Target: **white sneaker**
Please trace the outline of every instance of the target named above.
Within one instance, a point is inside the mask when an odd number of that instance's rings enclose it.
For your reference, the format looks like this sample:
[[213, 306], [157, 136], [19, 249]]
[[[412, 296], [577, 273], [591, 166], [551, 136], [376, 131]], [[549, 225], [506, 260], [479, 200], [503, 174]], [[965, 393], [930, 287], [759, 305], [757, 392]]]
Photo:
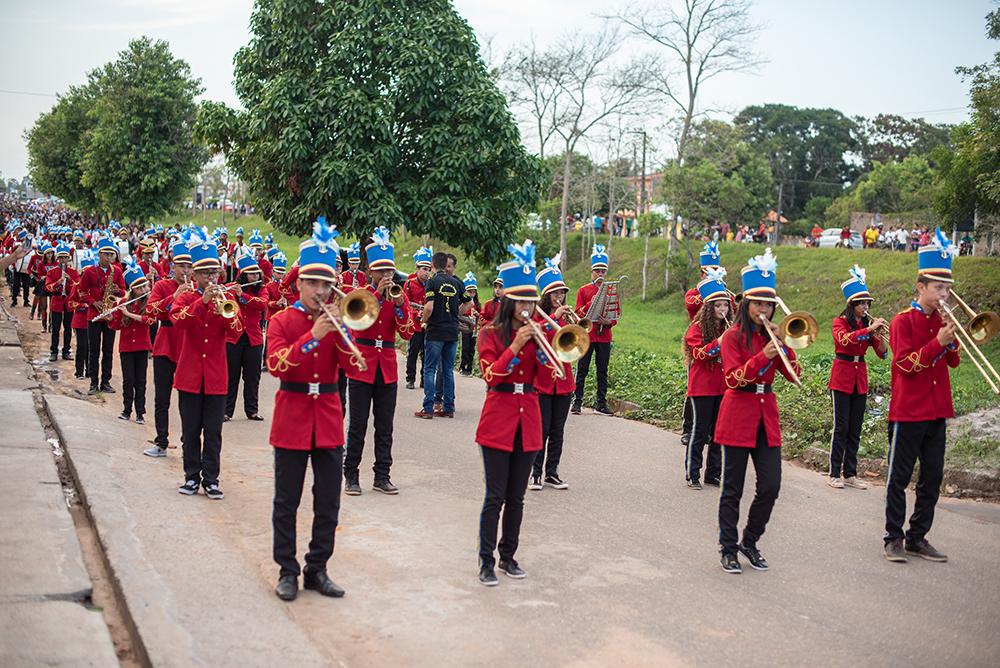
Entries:
[[870, 486], [867, 483], [857, 478], [852, 476], [844, 479], [844, 485], [857, 489], [866, 489]]
[[144, 455], [155, 458], [162, 458], [167, 456], [166, 449], [158, 446], [154, 446], [150, 448], [143, 451]]
[[830, 477], [828, 483], [829, 486], [839, 489], [843, 489], [845, 485], [843, 481], [838, 477], [836, 478]]
[[538, 491], [543, 489], [542, 479], [541, 476], [536, 476], [532, 475], [529, 481], [528, 488], [529, 490]]

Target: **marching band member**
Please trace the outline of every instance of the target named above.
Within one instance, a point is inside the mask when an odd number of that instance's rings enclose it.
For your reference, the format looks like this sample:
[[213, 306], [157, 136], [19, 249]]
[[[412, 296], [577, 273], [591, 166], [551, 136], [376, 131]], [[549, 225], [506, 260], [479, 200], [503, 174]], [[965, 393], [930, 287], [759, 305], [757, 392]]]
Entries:
[[341, 275], [339, 279], [341, 284], [341, 289], [345, 292], [349, 292], [348, 288], [353, 289], [364, 286], [368, 284], [368, 279], [364, 272], [360, 271], [360, 242], [354, 242], [347, 250], [348, 271]]
[[106, 321], [93, 321], [101, 309], [107, 292], [108, 296], [119, 297], [125, 293], [125, 285], [121, 267], [116, 261], [118, 257], [118, 247], [113, 239], [103, 234], [98, 241], [98, 263], [84, 270], [81, 276], [78, 294], [78, 301], [87, 306], [89, 367], [90, 379], [89, 395], [99, 392], [113, 393], [114, 389], [110, 385], [112, 370], [115, 334]]
[[[79, 290], [80, 282], [79, 277], [70, 287], [66, 304], [72, 312], [71, 326], [74, 331], [76, 345], [75, 354], [75, 371], [74, 378], [78, 379], [89, 378], [90, 374], [89, 363], [89, 337], [88, 333], [89, 323], [89, 307], [81, 300]], [[97, 263], [92, 250], [82, 249], [75, 254], [79, 261], [81, 272]]]
[[129, 300], [149, 294], [149, 284], [140, 266], [134, 257], [128, 257], [123, 264], [125, 268], [124, 279], [129, 291], [119, 302], [118, 308], [110, 318], [109, 324], [112, 329], [121, 332], [118, 343], [120, 364], [122, 373], [123, 410], [118, 419], [128, 421], [134, 408], [137, 424], [144, 424], [147, 370], [149, 354], [153, 347], [150, 337], [150, 326], [156, 319], [145, 313], [147, 299], [125, 305]]
[[[608, 368], [610, 359], [612, 336], [612, 329], [618, 322], [598, 315], [593, 321], [593, 327], [589, 335], [590, 346], [587, 352], [578, 362], [575, 398], [571, 409], [574, 414], [580, 414], [586, 380], [592, 360], [596, 355], [597, 383], [595, 412], [606, 415], [613, 415], [606, 401]], [[575, 309], [578, 316], [584, 317], [599, 289], [599, 284], [604, 281], [608, 268], [609, 258], [603, 245], [595, 243], [591, 256], [591, 282], [580, 287], [576, 296]]]
[[254, 229], [249, 238], [249, 247], [260, 272], [265, 280], [270, 281], [272, 276], [272, 266], [266, 257], [264, 251], [264, 240], [258, 229]]
[[42, 332], [48, 332], [48, 298], [49, 294], [46, 288], [46, 278], [49, 272], [59, 266], [55, 256], [55, 247], [45, 240], [41, 240], [38, 251], [33, 259], [32, 276], [35, 283], [32, 313], [33, 318], [36, 308], [42, 324]]
[[721, 356], [721, 338], [729, 323], [730, 313], [730, 297], [724, 282], [726, 271], [720, 267], [712, 267], [703, 272], [704, 278], [698, 284], [700, 306], [685, 335], [683, 347], [688, 364], [687, 404], [692, 408], [692, 432], [686, 446], [685, 478], [690, 489], [701, 490], [701, 472], [704, 446], [708, 444], [708, 454], [705, 472], [705, 484], [719, 485], [721, 470], [721, 449], [713, 437], [725, 386], [724, 372]]
[[869, 486], [857, 477], [857, 456], [868, 391], [868, 377], [865, 356], [869, 346], [883, 359], [887, 352], [878, 334], [888, 332], [888, 323], [882, 318], [871, 319], [868, 314], [873, 299], [867, 287], [865, 270], [856, 265], [850, 270], [851, 278], [842, 283], [841, 288], [847, 302], [844, 312], [833, 320], [832, 329], [835, 353], [828, 386], [833, 400], [833, 423], [828, 485], [835, 488], [851, 487], [864, 490]]
[[[710, 269], [720, 268], [720, 254], [717, 242], [708, 242], [700, 253], [700, 267], [699, 280], [703, 280], [706, 276], [706, 272]], [[694, 320], [703, 303], [698, 284], [687, 291], [684, 298], [685, 305], [690, 321]], [[681, 441], [686, 448], [689, 444], [693, 422], [693, 410], [691, 397], [687, 396], [685, 400], [683, 412], [682, 432]]]
[[272, 255], [273, 279], [265, 285], [265, 294], [267, 302], [266, 320], [269, 322], [275, 315], [289, 306], [288, 302], [281, 290], [281, 282], [284, 278], [286, 274], [287, 264], [287, 257], [280, 251]]
[[[281, 600], [292, 601], [297, 597], [300, 567], [296, 557], [296, 515], [302, 493], [307, 464], [311, 459], [313, 474], [313, 511], [312, 536], [305, 559], [304, 588], [318, 591], [325, 596], [342, 597], [345, 592], [326, 575], [327, 563], [333, 552], [340, 505], [344, 436], [343, 413], [337, 394], [337, 378], [352, 358], [337, 345], [340, 337], [336, 326], [319, 306], [330, 301], [337, 274], [335, 260], [338, 250], [332, 229], [324, 221], [315, 223], [313, 237], [301, 244], [297, 284], [300, 300], [274, 316], [269, 328], [267, 359], [268, 371], [281, 382], [276, 397], [269, 443], [274, 447], [273, 556], [280, 569], [276, 593]], [[335, 300], [328, 308], [335, 315], [339, 314]]]
[[461, 353], [459, 370], [462, 376], [471, 376], [477, 342], [479, 314], [481, 307], [478, 297], [478, 288], [475, 275], [471, 270], [465, 276], [463, 282], [466, 294], [472, 302], [472, 309], [469, 313], [473, 323], [467, 325], [467, 328], [461, 330]]
[[227, 299], [228, 295], [217, 282], [222, 271], [215, 242], [211, 240], [206, 228], [191, 228], [188, 246], [192, 262], [194, 289], [175, 297], [169, 312], [179, 346], [178, 361], [174, 378], [174, 387], [178, 392], [178, 405], [181, 418], [183, 462], [185, 481], [177, 490], [183, 495], [195, 495], [200, 485], [209, 499], [220, 500], [225, 497], [219, 485], [220, 460], [222, 443], [222, 428], [227, 392], [226, 343], [229, 330], [243, 327], [239, 318], [225, 318], [219, 312], [218, 304]]
[[344, 460], [345, 494], [355, 496], [361, 494], [358, 471], [362, 456], [370, 411], [374, 420], [374, 489], [383, 493], [393, 495], [399, 491], [389, 478], [392, 461], [393, 422], [397, 396], [398, 376], [395, 343], [397, 332], [405, 339], [409, 338], [412, 328], [408, 301], [404, 292], [396, 299], [389, 298], [389, 290], [394, 284], [394, 248], [389, 238], [389, 231], [384, 227], [378, 227], [372, 235], [373, 242], [366, 247], [371, 283], [356, 289], [367, 290], [376, 296], [380, 305], [379, 316], [372, 326], [355, 334], [354, 341], [364, 356], [367, 368], [362, 371], [353, 361], [344, 370], [348, 377], [350, 398], [347, 443]]
[[536, 454], [542, 447], [542, 427], [538, 398], [533, 384], [541, 374], [550, 373], [553, 362], [541, 356], [534, 340], [535, 330], [531, 320], [539, 296], [535, 273], [535, 246], [528, 240], [521, 246], [512, 244], [508, 247], [515, 257], [499, 267], [505, 286], [505, 294], [499, 310], [491, 325], [482, 330], [478, 342], [481, 373], [488, 389], [476, 433], [476, 441], [482, 452], [486, 490], [480, 518], [479, 559], [479, 582], [487, 587], [499, 584], [494, 571], [498, 524], [503, 510], [502, 535], [499, 545], [499, 568], [511, 578], [523, 578], [527, 576], [514, 558], [518, 546], [525, 488]]
[[479, 324], [480, 330], [491, 322], [494, 318], [502, 300], [503, 292], [503, 284], [502, 277], [498, 275], [492, 285], [493, 297], [484, 304], [479, 316]]
[[[552, 369], [539, 369], [534, 381], [542, 420], [542, 448], [533, 459], [532, 470], [528, 490], [540, 490], [546, 485], [559, 490], [568, 489], [568, 484], [560, 478], [558, 471], [564, 442], [564, 430], [576, 384], [570, 363], [562, 362], [563, 378], [558, 378]], [[561, 326], [566, 325], [565, 316], [573, 309], [565, 303], [568, 291], [559, 266], [560, 258], [559, 253], [553, 258], [545, 260], [545, 267], [537, 274], [536, 279], [541, 296], [539, 305], [542, 310]], [[539, 323], [551, 344], [557, 331], [540, 315], [535, 314], [534, 320]]]
[[[764, 333], [764, 327], [769, 327], [776, 335], [777, 325], [771, 322], [776, 302], [776, 261], [768, 247], [764, 255], [752, 257], [742, 271], [743, 298], [733, 326], [722, 337], [722, 352], [726, 389], [719, 409], [714, 438], [723, 448], [723, 469], [719, 507], [721, 562], [723, 570], [730, 573], [741, 573], [737, 552], [743, 553], [755, 570], [768, 570], [768, 564], [757, 548], [757, 542], [763, 534], [780, 489], [781, 471], [781, 433], [777, 403], [770, 386], [777, 371], [790, 380], [794, 378], [779, 357], [779, 349]], [[738, 542], [738, 521], [748, 459], [752, 459], [757, 480], [754, 498], [749, 510], [742, 540]], [[795, 374], [802, 373], [793, 351], [781, 346]]]
[[79, 279], [77, 272], [69, 267], [71, 255], [69, 246], [62, 241], [57, 248], [56, 257], [58, 265], [47, 273], [45, 279], [45, 288], [51, 296], [50, 310], [51, 314], [51, 326], [50, 361], [57, 361], [59, 349], [60, 328], [62, 330], [62, 359], [71, 360], [70, 347], [72, 335], [72, 318], [73, 312], [67, 304], [67, 298], [72, 287]]
[[[158, 250], [154, 237], [155, 228], [150, 228], [147, 232], [147, 236], [140, 241], [139, 247], [141, 259], [139, 266], [146, 278], [148, 282], [150, 290], [161, 277], [161, 266], [156, 257]], [[159, 326], [159, 321], [154, 318], [154, 322], [150, 329], [150, 340], [155, 348], [155, 341]]]
[[[260, 283], [262, 276], [252, 250], [245, 248], [238, 252], [236, 282], [230, 286], [228, 294], [237, 302], [239, 310], [237, 318], [243, 326], [227, 329], [226, 355], [228, 374], [228, 386], [224, 421], [230, 421], [235, 411], [241, 375], [243, 380], [243, 395], [244, 411], [248, 420], [261, 422], [264, 418], [258, 414], [258, 402], [263, 353], [264, 338], [261, 324], [267, 305], [266, 293]], [[259, 233], [254, 229], [254, 234], [259, 237]]]
[[421, 320], [421, 314], [425, 300], [425, 286], [430, 275], [433, 247], [421, 246], [414, 254], [415, 271], [408, 276], [403, 286], [404, 294], [409, 302], [412, 331], [412, 335], [408, 342], [405, 378], [407, 389], [415, 389], [416, 373], [416, 363], [419, 356], [421, 363], [420, 376], [421, 380], [420, 387], [423, 388], [423, 374], [424, 346], [425, 334]]
[[167, 275], [154, 284], [146, 305], [146, 314], [160, 321], [160, 330], [152, 348], [154, 399], [154, 419], [156, 434], [152, 447], [144, 451], [144, 455], [157, 458], [166, 456], [169, 443], [169, 412], [174, 381], [180, 350], [180, 341], [170, 318], [170, 312], [175, 301], [193, 290], [191, 256], [186, 242], [187, 234], [183, 233], [174, 239], [170, 252], [173, 258], [172, 275]]
[[[943, 322], [940, 306], [950, 297], [953, 258], [957, 250], [938, 228], [933, 241], [919, 250], [916, 295], [909, 308], [897, 314], [890, 323], [890, 345], [892, 350], [891, 393], [888, 419], [890, 437], [886, 486], [884, 551], [888, 561], [905, 562], [907, 554], [938, 562], [947, 561], [947, 556], [933, 547], [925, 538], [931, 527], [942, 481], [946, 443], [946, 419], [954, 417], [949, 368], [956, 368], [960, 362], [955, 321]], [[906, 510], [905, 492], [917, 460], [920, 464], [915, 503], [907, 532], [903, 532]]]

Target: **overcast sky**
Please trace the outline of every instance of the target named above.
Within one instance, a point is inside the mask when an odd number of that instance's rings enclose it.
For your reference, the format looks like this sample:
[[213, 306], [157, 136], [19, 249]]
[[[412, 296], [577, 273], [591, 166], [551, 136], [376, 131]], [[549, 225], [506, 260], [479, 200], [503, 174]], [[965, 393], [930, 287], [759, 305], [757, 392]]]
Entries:
[[[953, 73], [956, 65], [984, 63], [1000, 46], [984, 37], [984, 17], [996, 4], [990, 0], [756, 0], [752, 18], [765, 26], [757, 38], [756, 49], [768, 61], [756, 75], [727, 75], [712, 81], [704, 92], [704, 107], [735, 112], [746, 105], [773, 102], [812, 107], [833, 107], [851, 116], [890, 113], [923, 117], [932, 122], [959, 122], [967, 118], [967, 86]], [[29, 2], [6, 0], [0, 8], [0, 62], [7, 63], [0, 75], [0, 174], [20, 177], [26, 172], [26, 153], [22, 133], [55, 102], [55, 94], [83, 81], [87, 72], [114, 58], [130, 39], [142, 35], [168, 40], [175, 55], [186, 60], [207, 91], [204, 97], [237, 104], [231, 83], [233, 54], [247, 41], [252, 0], [37, 0]], [[498, 53], [533, 35], [540, 44], [556, 39], [581, 38], [595, 28], [596, 17], [626, 3], [588, 0], [454, 0], [458, 10], [481, 36], [490, 36]], [[624, 48], [640, 50], [644, 46], [636, 41]]]

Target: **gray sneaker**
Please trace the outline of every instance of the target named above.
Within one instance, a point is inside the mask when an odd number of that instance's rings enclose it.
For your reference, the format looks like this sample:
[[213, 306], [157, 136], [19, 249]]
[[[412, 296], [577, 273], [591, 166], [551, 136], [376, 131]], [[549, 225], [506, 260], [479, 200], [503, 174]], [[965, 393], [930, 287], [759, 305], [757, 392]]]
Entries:
[[353, 496], [358, 496], [362, 494], [362, 490], [357, 479], [350, 479], [345, 481], [344, 492], [346, 495]]
[[144, 455], [155, 458], [162, 458], [167, 456], [166, 448], [163, 448], [159, 446], [154, 446], [143, 451]]

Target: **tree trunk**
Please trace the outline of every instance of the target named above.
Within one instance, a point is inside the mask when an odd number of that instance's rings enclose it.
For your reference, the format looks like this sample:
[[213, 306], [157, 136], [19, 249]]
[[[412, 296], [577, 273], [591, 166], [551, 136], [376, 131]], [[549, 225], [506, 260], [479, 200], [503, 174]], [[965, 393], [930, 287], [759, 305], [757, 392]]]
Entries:
[[559, 222], [560, 234], [560, 249], [561, 257], [567, 257], [566, 219], [568, 206], [568, 198], [569, 176], [571, 161], [571, 146], [567, 143], [564, 156], [562, 194], [561, 213]]
[[674, 228], [677, 223], [676, 218], [674, 220], [669, 222], [667, 226], [667, 251], [665, 264], [664, 283], [664, 287], [665, 291], [669, 292], [670, 264], [670, 260], [673, 253]]
[[227, 172], [226, 180], [224, 190], [221, 206], [221, 222], [222, 226], [225, 226], [225, 213], [226, 203], [228, 199], [230, 179], [230, 174]]
[[648, 258], [649, 234], [645, 235], [643, 260], [642, 269], [642, 290], [641, 301], [645, 302], [647, 291], [647, 274]]

